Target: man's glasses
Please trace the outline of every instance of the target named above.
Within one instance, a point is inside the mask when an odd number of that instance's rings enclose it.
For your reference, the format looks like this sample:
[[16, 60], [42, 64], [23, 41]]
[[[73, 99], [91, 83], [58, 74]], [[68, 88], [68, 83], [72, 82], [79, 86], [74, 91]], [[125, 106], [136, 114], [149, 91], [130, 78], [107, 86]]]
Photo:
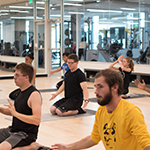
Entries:
[[77, 62], [68, 62], [68, 64], [72, 64]]
[[28, 75], [24, 75], [14, 74], [14, 77], [18, 77], [17, 78], [22, 76], [26, 76]]

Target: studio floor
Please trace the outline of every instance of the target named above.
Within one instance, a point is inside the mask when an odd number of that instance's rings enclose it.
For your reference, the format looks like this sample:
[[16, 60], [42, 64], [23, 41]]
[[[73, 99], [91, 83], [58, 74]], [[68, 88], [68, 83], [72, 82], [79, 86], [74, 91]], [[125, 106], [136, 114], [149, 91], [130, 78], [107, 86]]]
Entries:
[[[92, 115], [90, 116], [86, 116], [71, 118], [60, 119], [58, 120], [41, 122], [37, 142], [46, 146], [49, 146], [55, 143], [62, 143], [66, 144], [69, 143], [74, 142], [90, 134], [92, 129], [95, 117], [96, 116]], [[146, 124], [149, 132], [150, 134], [150, 108], [150, 97], [143, 97], [145, 98], [127, 99], [127, 100], [139, 107], [142, 111], [144, 115]], [[55, 84], [61, 79], [59, 79], [55, 77], [37, 77], [36, 80], [36, 88], [39, 89], [55, 89]], [[5, 99], [7, 99], [10, 92], [16, 88], [17, 88], [15, 84], [13, 79], [8, 79], [4, 80], [0, 80], [0, 100]], [[44, 114], [49, 113], [49, 109], [52, 104], [59, 99], [62, 98], [64, 93], [62, 93], [58, 96], [52, 101], [49, 101], [51, 94], [55, 92], [54, 91], [52, 92], [42, 92], [41, 94], [43, 99], [42, 108], [42, 114]], [[6, 119], [6, 115], [0, 114], [0, 121], [1, 119], [0, 128], [2, 128], [11, 125], [11, 121]], [[94, 90], [94, 83], [92, 82], [87, 82], [87, 86], [92, 88], [87, 89], [89, 90], [89, 95], [90, 99], [95, 97]], [[146, 94], [149, 94], [135, 87], [130, 87], [129, 91], [131, 92], [129, 94], [135, 93]], [[87, 108], [93, 110], [97, 110], [99, 106], [98, 104], [93, 102], [89, 102]], [[104, 150], [104, 148], [102, 142], [99, 143], [99, 144], [94, 147], [90, 148], [90, 150]], [[1, 104], [2, 107], [5, 104]]]

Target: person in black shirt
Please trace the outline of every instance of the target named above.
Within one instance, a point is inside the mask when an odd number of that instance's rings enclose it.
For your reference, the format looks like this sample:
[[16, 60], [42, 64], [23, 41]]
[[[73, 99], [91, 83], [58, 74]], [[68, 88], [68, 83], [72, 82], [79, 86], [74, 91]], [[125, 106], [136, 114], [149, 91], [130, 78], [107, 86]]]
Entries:
[[[65, 92], [65, 97], [53, 104], [50, 109], [51, 114], [56, 114], [60, 116], [65, 116], [78, 114], [82, 113], [86, 113], [85, 112], [83, 109], [87, 106], [88, 102], [89, 95], [88, 92], [86, 80], [84, 73], [77, 67], [79, 59], [78, 58], [76, 54], [70, 54], [68, 57], [68, 62], [69, 70], [66, 72], [64, 81], [62, 85], [59, 89], [54, 95], [53, 93], [51, 99], [50, 97], [50, 101], [52, 100], [63, 91]], [[81, 107], [83, 103], [83, 98], [84, 100], [84, 104], [82, 108]]]
[[[34, 61], [34, 56], [33, 52], [29, 52], [25, 57], [25, 63], [27, 63], [32, 65], [33, 59]], [[31, 83], [34, 87], [35, 85], [36, 71], [34, 67], [33, 66], [34, 72], [34, 73]]]
[[[134, 69], [134, 65], [133, 60], [128, 57], [125, 57], [123, 60], [123, 55], [121, 55], [116, 61], [109, 66], [109, 68], [116, 69], [114, 70], [119, 70], [122, 75], [122, 76], [124, 80], [123, 91], [122, 96], [123, 98], [127, 98], [127, 95], [126, 95], [129, 91], [128, 86], [129, 88], [130, 78], [131, 73]], [[119, 62], [120, 67], [114, 67], [114, 65], [118, 63]]]
[[42, 101], [41, 96], [39, 92], [31, 83], [33, 77], [34, 71], [33, 67], [29, 64], [25, 63], [22, 63], [17, 65], [15, 69], [14, 80], [16, 84], [20, 89], [20, 92], [14, 102], [14, 104], [8, 99], [8, 105], [4, 105], [8, 107], [0, 107], [0, 112], [3, 114], [8, 115], [13, 117], [12, 121], [12, 125], [6, 128], [0, 129], [0, 149], [5, 150], [9, 150], [13, 149], [17, 150], [18, 148], [16, 147], [21, 147], [22, 150], [24, 149], [22, 148], [36, 141], [39, 127], [41, 119], [41, 107]]

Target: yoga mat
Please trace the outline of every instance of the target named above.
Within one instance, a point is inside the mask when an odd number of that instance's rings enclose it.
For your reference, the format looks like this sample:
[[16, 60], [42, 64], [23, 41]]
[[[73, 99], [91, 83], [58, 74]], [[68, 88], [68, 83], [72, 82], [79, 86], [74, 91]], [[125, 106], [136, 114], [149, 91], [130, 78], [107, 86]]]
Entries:
[[[150, 94], [144, 94], [132, 93], [134, 94], [129, 94], [127, 98], [123, 98], [126, 99], [140, 98], [145, 97], [150, 97]], [[97, 102], [97, 98], [89, 98], [89, 101], [92, 102]]]
[[97, 102], [97, 98], [89, 98], [89, 102]]
[[57, 89], [39, 89], [40, 92], [50, 92], [57, 91]]
[[[57, 91], [57, 89], [39, 89], [40, 92], [50, 92]], [[86, 87], [89, 89], [95, 89], [92, 87]]]
[[126, 99], [139, 98], [146, 97], [150, 97], [150, 94], [144, 94], [132, 93], [134, 94], [129, 94], [127, 98], [123, 98]]
[[[41, 122], [44, 122], [57, 120], [68, 119], [72, 118], [83, 117], [88, 116], [95, 115], [96, 111], [88, 109], [85, 109], [86, 113], [82, 114], [79, 114], [71, 116], [60, 117], [57, 115], [53, 115], [49, 113], [43, 114], [42, 114], [41, 118]], [[12, 117], [5, 117], [5, 119], [10, 120], [12, 120]]]

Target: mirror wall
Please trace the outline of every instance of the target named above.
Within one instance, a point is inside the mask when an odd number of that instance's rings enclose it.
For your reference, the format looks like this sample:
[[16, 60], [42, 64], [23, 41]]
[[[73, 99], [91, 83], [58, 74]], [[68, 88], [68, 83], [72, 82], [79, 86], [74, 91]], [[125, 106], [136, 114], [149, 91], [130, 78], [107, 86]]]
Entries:
[[65, 47], [65, 51], [76, 52], [79, 56], [80, 60], [85, 61], [89, 61], [110, 62], [115, 61], [120, 55], [124, 55], [124, 57], [128, 56], [133, 59], [135, 64], [150, 64], [150, 4], [150, 0], [100, 0], [94, 1], [88, 0], [86, 1], [80, 0], [76, 3], [70, 0], [70, 4], [68, 0], [65, 5], [64, 3], [65, 9], [65, 14], [71, 17], [64, 21], [66, 25], [64, 33], [65, 33], [65, 42], [64, 40]]
[[[150, 1], [148, 0], [79, 0], [63, 0], [64, 6], [64, 24], [64, 40], [63, 44], [64, 44], [62, 52], [66, 52], [75, 53], [79, 55], [81, 61], [87, 61], [110, 62], [115, 61], [122, 53], [124, 57], [128, 56], [134, 60], [134, 64], [150, 64]], [[36, 33], [38, 37], [38, 42], [35, 43], [34, 38], [34, 13], [37, 21], [45, 20], [45, 2], [39, 0], [32, 3], [26, 2], [3, 6], [0, 7], [0, 56], [6, 56], [18, 59], [19, 57], [23, 61], [26, 54], [30, 51], [34, 51], [36, 46], [35, 44], [40, 44], [43, 59], [39, 58], [40, 62], [40, 67], [44, 69], [44, 47], [45, 35], [44, 24], [38, 26], [38, 33]], [[61, 55], [59, 50], [61, 43], [60, 34], [61, 26], [58, 22], [51, 25], [51, 35], [53, 42], [51, 40], [51, 45], [53, 45], [54, 51], [53, 57], [59, 59], [57, 62], [57, 67], [59, 67]], [[49, 19], [54, 19], [61, 18], [61, 0], [49, 0], [49, 10], [50, 14]], [[4, 63], [0, 58], [0, 68], [2, 71], [5, 67], [5, 74], [9, 73], [11, 68], [13, 71], [14, 63]]]

